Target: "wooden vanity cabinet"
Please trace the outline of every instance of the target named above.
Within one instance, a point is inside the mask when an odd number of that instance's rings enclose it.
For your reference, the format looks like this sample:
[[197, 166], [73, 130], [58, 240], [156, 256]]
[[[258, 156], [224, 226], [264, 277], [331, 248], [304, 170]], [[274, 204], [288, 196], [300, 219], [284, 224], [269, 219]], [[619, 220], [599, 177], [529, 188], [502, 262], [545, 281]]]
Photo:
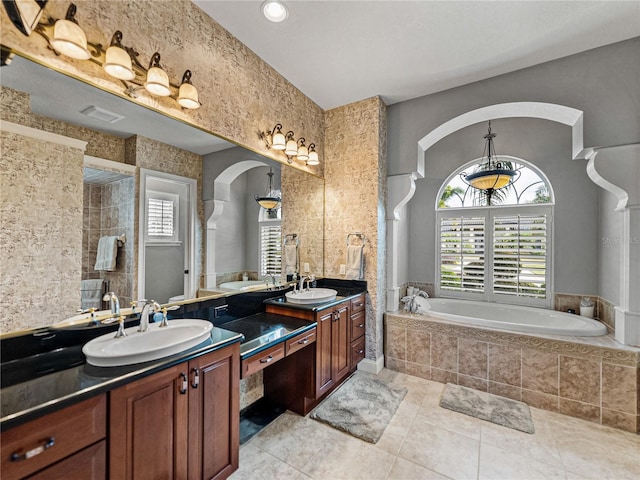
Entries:
[[239, 435], [239, 343], [229, 346], [167, 369], [150, 376], [123, 386], [110, 392], [109, 468], [110, 478], [138, 480], [163, 478], [190, 479], [225, 479], [238, 467]]
[[1, 470], [3, 480], [27, 478], [48, 479], [106, 479], [106, 450], [105, 446], [107, 409], [106, 394], [102, 394], [3, 432], [1, 453], [2, 457]]
[[355, 371], [359, 362], [365, 358], [366, 326], [365, 295], [363, 294], [351, 300], [350, 309], [350, 353], [351, 357], [350, 362], [350, 371]]
[[318, 346], [316, 352], [316, 400], [332, 390], [350, 371], [349, 326], [349, 306], [347, 301], [334, 307], [317, 312]]

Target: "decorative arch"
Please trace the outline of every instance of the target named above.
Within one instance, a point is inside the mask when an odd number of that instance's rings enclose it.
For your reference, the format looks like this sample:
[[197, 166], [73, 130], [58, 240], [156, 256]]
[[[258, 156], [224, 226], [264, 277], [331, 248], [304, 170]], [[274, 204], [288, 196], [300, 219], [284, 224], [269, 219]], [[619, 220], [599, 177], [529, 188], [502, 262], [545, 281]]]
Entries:
[[213, 209], [206, 221], [206, 254], [205, 277], [205, 288], [212, 288], [216, 286], [215, 253], [215, 235], [218, 221], [221, 217], [226, 203], [230, 201], [231, 185], [235, 179], [247, 171], [257, 167], [266, 166], [270, 166], [267, 162], [256, 160], [245, 160], [232, 165], [219, 174], [214, 181], [214, 188]]

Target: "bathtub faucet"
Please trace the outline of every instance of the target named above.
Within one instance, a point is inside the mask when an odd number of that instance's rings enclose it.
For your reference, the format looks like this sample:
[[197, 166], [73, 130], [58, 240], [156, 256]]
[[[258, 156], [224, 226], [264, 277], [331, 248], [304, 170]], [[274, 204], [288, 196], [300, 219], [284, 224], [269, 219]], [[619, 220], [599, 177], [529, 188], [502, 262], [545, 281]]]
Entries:
[[420, 305], [415, 301], [416, 297], [430, 298], [427, 292], [420, 290], [412, 295], [403, 297], [401, 301], [405, 303], [404, 309], [412, 313], [417, 313], [420, 307]]

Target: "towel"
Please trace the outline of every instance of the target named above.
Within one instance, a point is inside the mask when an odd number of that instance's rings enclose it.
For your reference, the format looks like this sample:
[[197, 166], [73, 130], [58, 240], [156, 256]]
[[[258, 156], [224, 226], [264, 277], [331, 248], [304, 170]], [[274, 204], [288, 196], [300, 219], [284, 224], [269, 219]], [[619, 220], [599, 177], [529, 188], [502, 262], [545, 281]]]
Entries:
[[345, 278], [348, 279], [361, 280], [364, 276], [364, 270], [363, 251], [364, 245], [348, 245], [347, 248], [346, 271]]
[[297, 245], [290, 244], [284, 246], [285, 268], [285, 275], [289, 275], [292, 274], [297, 273]]
[[81, 281], [81, 309], [85, 310], [89, 308], [95, 308], [99, 310], [101, 308], [103, 279], [89, 279]]
[[100, 271], [112, 271], [116, 269], [117, 246], [118, 236], [103, 236], [99, 239], [97, 251], [96, 261], [94, 269]]

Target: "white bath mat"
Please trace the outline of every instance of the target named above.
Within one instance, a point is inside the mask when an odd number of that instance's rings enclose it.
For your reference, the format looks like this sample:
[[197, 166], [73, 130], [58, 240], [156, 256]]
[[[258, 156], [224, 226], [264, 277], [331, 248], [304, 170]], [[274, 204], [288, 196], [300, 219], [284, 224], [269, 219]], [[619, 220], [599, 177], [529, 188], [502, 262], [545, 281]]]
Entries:
[[527, 433], [534, 433], [534, 426], [529, 407], [525, 403], [506, 398], [454, 384], [446, 384], [440, 402], [441, 407]]

